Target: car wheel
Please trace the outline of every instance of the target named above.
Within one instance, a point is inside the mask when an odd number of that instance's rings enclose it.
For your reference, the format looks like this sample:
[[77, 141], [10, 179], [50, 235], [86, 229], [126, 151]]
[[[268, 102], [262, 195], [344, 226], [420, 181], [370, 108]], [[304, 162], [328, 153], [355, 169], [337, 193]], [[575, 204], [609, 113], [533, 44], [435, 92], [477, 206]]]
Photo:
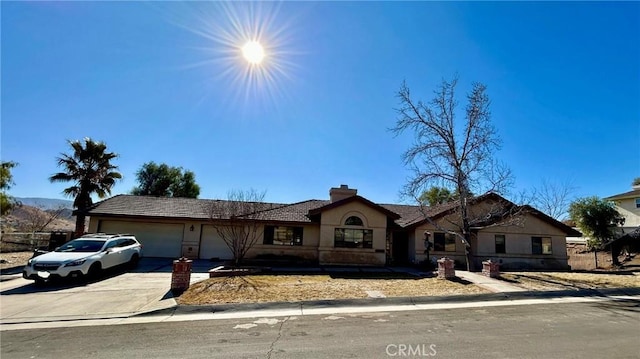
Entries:
[[137, 267], [140, 259], [138, 254], [133, 254], [129, 262], [129, 267], [132, 268], [132, 269]]
[[46, 283], [46, 281], [45, 280], [40, 278], [36, 278], [35, 280], [34, 278], [34, 285], [40, 287], [45, 285]]
[[91, 265], [87, 274], [87, 275], [89, 279], [93, 279], [97, 278], [102, 270], [102, 268], [100, 262], [96, 262]]

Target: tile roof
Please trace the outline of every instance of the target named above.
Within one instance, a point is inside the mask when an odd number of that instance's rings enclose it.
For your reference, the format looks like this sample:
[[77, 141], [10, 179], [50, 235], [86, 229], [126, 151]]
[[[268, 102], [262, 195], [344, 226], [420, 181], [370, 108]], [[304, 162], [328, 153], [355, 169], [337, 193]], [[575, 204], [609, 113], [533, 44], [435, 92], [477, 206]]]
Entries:
[[[225, 201], [220, 200], [200, 199], [169, 197], [139, 196], [131, 195], [118, 195], [96, 203], [89, 210], [87, 215], [120, 216], [132, 216], [166, 218], [201, 219], [210, 219], [210, 214], [215, 205]], [[268, 210], [285, 206], [285, 204], [271, 203], [263, 203], [264, 208]]]
[[[220, 200], [126, 195], [118, 195], [96, 203], [85, 213], [90, 216], [131, 217], [174, 218], [202, 220], [210, 220], [212, 211], [220, 216], [216, 218], [230, 218], [221, 214], [224, 205], [227, 201]], [[260, 214], [258, 219], [264, 221], [275, 221], [301, 223], [310, 223], [309, 214], [318, 212], [332, 204], [329, 200], [309, 200], [291, 204], [273, 203], [255, 203], [251, 210]], [[425, 215], [433, 219], [445, 215], [456, 208], [457, 202], [451, 202], [446, 204], [430, 207], [422, 207], [414, 205], [390, 204], [372, 204], [378, 207], [403, 228], [422, 224], [426, 221]], [[566, 232], [579, 233], [562, 223], [528, 206], [524, 206], [541, 219], [557, 227], [562, 228]], [[476, 197], [474, 202], [494, 195], [498, 199], [513, 204], [505, 199], [494, 194], [489, 194]]]

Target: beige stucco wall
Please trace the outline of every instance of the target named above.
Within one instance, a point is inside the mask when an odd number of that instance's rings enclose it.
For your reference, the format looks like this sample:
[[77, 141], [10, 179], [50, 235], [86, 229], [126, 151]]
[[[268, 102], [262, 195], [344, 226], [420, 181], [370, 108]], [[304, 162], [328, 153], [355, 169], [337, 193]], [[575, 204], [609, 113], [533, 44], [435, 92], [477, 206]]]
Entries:
[[[479, 230], [472, 239], [472, 252], [474, 256], [474, 263], [476, 268], [480, 268], [482, 260], [493, 259], [502, 263], [504, 269], [511, 268], [548, 268], [567, 269], [566, 234], [557, 228], [531, 215], [527, 214], [513, 225], [497, 226]], [[433, 233], [443, 231], [429, 224], [416, 227], [410, 234], [410, 241], [413, 245], [415, 256], [412, 262], [416, 264], [426, 260], [424, 252], [424, 231], [431, 231], [430, 242], [434, 240]], [[464, 246], [460, 239], [456, 239], [456, 252], [436, 251], [430, 251], [431, 259], [445, 256], [454, 259], [460, 265], [466, 262]], [[550, 237], [552, 241], [552, 254], [538, 255], [533, 255], [531, 240], [533, 236], [540, 237]], [[506, 241], [506, 254], [495, 254], [495, 234], [504, 234]], [[456, 230], [456, 227], [449, 223], [450, 218], [437, 221], [438, 225], [451, 230]]]
[[[427, 223], [413, 229], [409, 234], [410, 252], [414, 252], [414, 259], [410, 258], [414, 264], [418, 264], [428, 260], [425, 253], [424, 238], [424, 232], [427, 231], [431, 233], [429, 239], [432, 244], [434, 243], [434, 232], [444, 232], [435, 226]], [[460, 264], [465, 263], [466, 259], [465, 258], [464, 245], [458, 237], [456, 240], [456, 252], [439, 251], [435, 251], [432, 249], [429, 254], [431, 259], [436, 258], [447, 257], [455, 260]], [[440, 227], [449, 230], [455, 231], [460, 230], [450, 222], [454, 221], [454, 217], [450, 216], [439, 219], [435, 223]]]
[[[318, 252], [320, 264], [351, 264], [374, 265], [384, 265], [386, 261], [385, 251], [386, 245], [386, 231], [387, 219], [386, 215], [370, 207], [359, 202], [354, 201], [339, 207], [330, 209], [322, 212], [321, 217], [319, 244]], [[334, 248], [335, 228], [354, 228], [371, 229], [373, 232], [373, 239], [372, 248]], [[363, 226], [345, 226], [344, 221], [351, 216], [359, 216], [363, 221]]]
[[640, 208], [636, 208], [635, 198], [624, 199], [615, 201], [618, 211], [625, 219], [624, 227], [628, 227], [632, 228], [640, 226]]
[[[480, 265], [481, 261], [491, 259], [500, 262], [503, 269], [538, 268], [568, 269], [568, 260], [566, 248], [566, 234], [557, 228], [527, 213], [522, 222], [517, 225], [493, 227], [481, 230], [477, 234], [476, 265]], [[532, 255], [532, 237], [551, 237], [552, 254]], [[505, 235], [505, 253], [495, 254], [495, 235]]]
[[[248, 251], [246, 258], [250, 259], [262, 255], [268, 254], [279, 256], [295, 256], [310, 262], [314, 262], [318, 260], [318, 248], [320, 228], [318, 224], [288, 224], [273, 223], [268, 225], [282, 226], [303, 227], [303, 234], [302, 245], [300, 246], [274, 245], [264, 244], [262, 238]], [[262, 226], [259, 231], [264, 232], [264, 226]]]

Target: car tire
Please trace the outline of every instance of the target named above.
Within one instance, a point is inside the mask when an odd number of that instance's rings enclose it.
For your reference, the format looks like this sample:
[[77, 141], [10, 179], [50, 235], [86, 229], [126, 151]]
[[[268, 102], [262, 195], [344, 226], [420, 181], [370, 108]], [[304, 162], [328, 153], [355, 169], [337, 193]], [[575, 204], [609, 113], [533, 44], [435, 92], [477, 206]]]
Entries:
[[129, 262], [129, 266], [131, 269], [135, 269], [138, 266], [140, 258], [138, 254], [136, 253], [137, 254], [133, 254]]
[[102, 267], [100, 262], [96, 262], [91, 265], [88, 271], [87, 276], [89, 279], [93, 279], [97, 278], [100, 274], [102, 270]]
[[45, 279], [37, 278], [35, 279], [34, 280], [34, 285], [38, 287], [41, 287], [45, 285], [46, 283]]

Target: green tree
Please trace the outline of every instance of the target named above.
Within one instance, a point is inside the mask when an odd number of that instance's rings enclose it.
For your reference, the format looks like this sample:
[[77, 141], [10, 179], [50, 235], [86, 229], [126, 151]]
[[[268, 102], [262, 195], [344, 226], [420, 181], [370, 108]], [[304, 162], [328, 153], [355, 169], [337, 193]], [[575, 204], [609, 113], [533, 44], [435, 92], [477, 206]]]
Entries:
[[429, 189], [425, 191], [420, 195], [419, 200], [423, 205], [433, 206], [450, 202], [456, 199], [455, 193], [444, 187], [434, 186]]
[[166, 197], [177, 197], [198, 198], [201, 189], [195, 180], [195, 175], [192, 171], [184, 170], [180, 167], [175, 167], [169, 166], [163, 163], [159, 165], [152, 161], [144, 164], [136, 174], [138, 186], [133, 189], [131, 193], [135, 195], [146, 195]]
[[18, 165], [16, 162], [6, 161], [2, 161], [0, 165], [0, 214], [5, 215], [11, 212], [11, 210], [19, 204], [13, 197], [7, 194], [7, 192], [11, 187], [14, 183], [13, 181], [13, 177], [11, 173], [11, 169]]
[[57, 158], [58, 166], [63, 168], [63, 172], [59, 172], [48, 178], [52, 182], [73, 182], [72, 186], [63, 190], [63, 194], [74, 198], [73, 206], [77, 209], [76, 227], [75, 231], [77, 236], [83, 234], [85, 229], [85, 211], [93, 204], [92, 195], [96, 194], [101, 199], [110, 194], [116, 180], [121, 179], [122, 175], [117, 171], [117, 167], [110, 162], [119, 156], [112, 152], [107, 152], [107, 145], [103, 142], [97, 142], [89, 138], [84, 138], [84, 145], [80, 140], [67, 141], [72, 150], [71, 154], [62, 154]]
[[423, 191], [435, 185], [444, 185], [454, 190], [458, 205], [455, 213], [457, 230], [447, 230], [425, 216], [430, 223], [438, 228], [456, 236], [465, 245], [467, 269], [472, 270], [471, 226], [480, 219], [469, 212], [468, 203], [473, 196], [472, 191], [476, 193], [495, 192], [503, 192], [513, 183], [510, 170], [495, 160], [494, 153], [501, 145], [496, 131], [491, 122], [490, 101], [486, 91], [486, 86], [475, 82], [466, 97], [467, 101], [462, 120], [458, 118], [456, 94], [457, 77], [450, 81], [443, 80], [439, 87], [435, 90], [433, 99], [427, 103], [413, 98], [407, 85], [403, 83], [397, 95], [400, 101], [395, 127], [391, 129], [397, 136], [407, 131], [412, 133], [414, 137], [413, 143], [403, 155], [404, 163], [414, 172], [402, 191], [405, 196], [418, 200]]
[[638, 177], [636, 178], [632, 181], [632, 186], [640, 186], [640, 177]]
[[[615, 226], [624, 224], [624, 219], [617, 210], [614, 203], [601, 199], [595, 196], [576, 199], [569, 205], [569, 213], [570, 217], [577, 225], [580, 230], [588, 237], [587, 244], [590, 249], [594, 250], [594, 254], [596, 259], [596, 267], [598, 266], [597, 259], [597, 251], [604, 244], [615, 236]], [[613, 258], [614, 265], [617, 261], [617, 258]]]

